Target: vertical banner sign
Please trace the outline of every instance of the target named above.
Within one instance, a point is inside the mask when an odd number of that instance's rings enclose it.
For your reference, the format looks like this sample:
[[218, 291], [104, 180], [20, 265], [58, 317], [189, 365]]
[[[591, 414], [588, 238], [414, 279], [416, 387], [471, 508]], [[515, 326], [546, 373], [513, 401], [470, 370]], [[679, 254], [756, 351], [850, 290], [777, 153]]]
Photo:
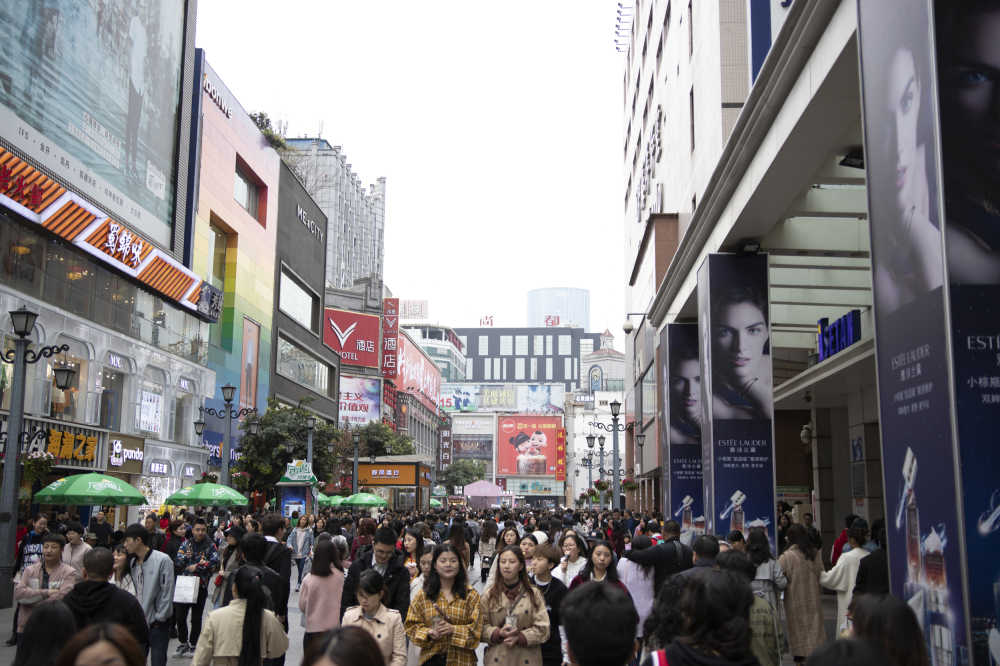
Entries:
[[701, 382], [702, 371], [699, 359], [698, 324], [669, 324], [661, 331], [661, 357], [664, 394], [662, 405], [665, 450], [664, 487], [665, 508], [681, 525], [682, 540], [689, 545], [694, 535], [705, 533], [705, 521], [702, 482], [702, 425], [705, 421]]
[[448, 419], [443, 419], [440, 431], [440, 460], [439, 467], [442, 471], [447, 469], [450, 465], [452, 461], [452, 422]]
[[382, 336], [383, 340], [382, 347], [382, 374], [384, 378], [394, 379], [397, 375], [398, 369], [398, 350], [399, 298], [384, 298], [383, 303]]
[[997, 308], [1000, 285], [997, 130], [992, 103], [999, 8], [995, 3], [938, 2], [897, 0], [859, 0], [859, 26], [878, 372], [891, 591], [912, 606], [922, 627], [933, 664], [1000, 663], [1000, 637], [997, 620], [1000, 598], [997, 472], [995, 433], [1000, 414], [1000, 313]]
[[776, 551], [773, 437], [773, 387], [770, 349], [767, 256], [712, 254], [707, 257], [698, 272], [699, 337], [704, 421], [701, 434], [706, 531], [719, 535], [737, 529], [745, 534], [753, 527], [765, 527], [772, 547]]
[[556, 434], [556, 481], [566, 481], [566, 432], [565, 428], [560, 428]]

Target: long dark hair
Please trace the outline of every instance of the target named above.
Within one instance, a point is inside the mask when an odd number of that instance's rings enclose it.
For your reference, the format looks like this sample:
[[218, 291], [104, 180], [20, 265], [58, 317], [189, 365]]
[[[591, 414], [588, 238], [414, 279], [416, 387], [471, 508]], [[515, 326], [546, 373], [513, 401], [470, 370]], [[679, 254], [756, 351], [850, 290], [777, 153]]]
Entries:
[[798, 523], [793, 523], [788, 529], [786, 533], [786, 540], [790, 546], [797, 546], [799, 550], [808, 561], [812, 561], [815, 557], [817, 551], [815, 545], [809, 537], [807, 532], [804, 526]]
[[363, 628], [355, 626], [341, 626], [321, 635], [319, 640], [312, 641], [306, 651], [302, 661], [302, 666], [315, 666], [324, 656], [333, 664], [349, 664], [353, 666], [384, 666], [382, 654], [373, 636]]
[[587, 560], [587, 562], [580, 575], [582, 576], [585, 581], [590, 579], [593, 572], [593, 556], [597, 548], [602, 546], [608, 549], [611, 554], [611, 561], [607, 568], [605, 581], [615, 583], [619, 582], [619, 577], [617, 572], [615, 552], [611, 544], [604, 540], [597, 540], [592, 543]]
[[52, 599], [40, 603], [32, 613], [18, 641], [14, 666], [33, 666], [37, 664], [53, 664], [63, 647], [76, 633], [76, 622], [72, 611], [62, 600]]
[[[449, 529], [447, 541], [454, 545], [460, 554], [460, 560], [465, 568], [470, 564], [469, 560], [472, 556], [471, 547], [466, 539], [465, 526], [464, 522], [455, 521]], [[465, 557], [467, 551], [469, 558]]]
[[236, 570], [234, 580], [238, 597], [246, 601], [246, 608], [243, 623], [241, 651], [239, 657], [238, 666], [260, 666], [262, 658], [260, 643], [263, 613], [268, 601], [268, 596], [261, 582], [262, 571], [258, 567], [245, 565]]
[[121, 625], [110, 623], [101, 623], [86, 626], [73, 636], [59, 654], [56, 666], [74, 666], [79, 653], [88, 647], [102, 641], [106, 641], [112, 644], [123, 658], [127, 666], [145, 666], [145, 657], [138, 643], [128, 630]]
[[405, 542], [405, 536], [408, 535], [412, 537], [416, 542], [416, 547], [413, 556], [415, 561], [419, 563], [420, 558], [424, 551], [424, 539], [422, 531], [414, 527], [412, 527], [405, 530], [404, 535], [404, 541], [403, 550], [406, 551]]
[[530, 598], [533, 610], [538, 608], [540, 602], [538, 589], [532, 584], [528, 576], [525, 558], [519, 546], [506, 546], [497, 556], [497, 576], [486, 595], [490, 606], [494, 607], [502, 605], [502, 596], [505, 585], [499, 570], [499, 559], [505, 553], [511, 553], [515, 555], [521, 567], [518, 577], [519, 583]]
[[502, 550], [507, 545], [504, 541], [505, 534], [509, 532], [513, 532], [515, 536], [515, 545], [520, 543], [520, 537], [518, 531], [515, 527], [505, 527], [499, 534], [496, 540], [496, 550]]
[[[632, 551], [642, 551], [653, 546], [651, 538], [641, 533], [632, 543]], [[654, 565], [653, 561], [648, 563], [639, 565], [644, 573], [648, 575], [654, 569]]]
[[771, 552], [769, 542], [765, 531], [760, 528], [752, 528], [749, 532], [746, 542], [747, 544], [746, 551], [751, 561], [756, 567], [774, 558]]
[[342, 563], [339, 551], [332, 541], [325, 539], [317, 542], [314, 546], [314, 552], [312, 564], [310, 570], [310, 574], [322, 577], [330, 576], [334, 569], [338, 570], [342, 570]]
[[441, 554], [449, 552], [455, 555], [459, 561], [459, 567], [452, 588], [453, 593], [465, 600], [468, 588], [466, 570], [462, 553], [456, 548], [454, 544], [445, 542], [436, 546], [434, 550], [431, 568], [424, 582], [423, 589], [424, 594], [431, 602], [437, 602], [440, 593], [441, 585], [440, 577], [436, 569], [436, 562]]
[[861, 594], [852, 601], [853, 628], [855, 637], [869, 640], [882, 648], [894, 666], [927, 666], [929, 661], [925, 643], [917, 618], [908, 604], [891, 595]]
[[749, 610], [753, 600], [753, 593], [745, 580], [732, 572], [717, 570], [708, 570], [686, 578], [679, 604], [679, 611], [685, 619], [683, 628], [677, 640], [691, 646], [703, 654], [719, 656], [728, 661], [741, 661], [752, 655], [750, 646], [751, 634], [749, 619]]

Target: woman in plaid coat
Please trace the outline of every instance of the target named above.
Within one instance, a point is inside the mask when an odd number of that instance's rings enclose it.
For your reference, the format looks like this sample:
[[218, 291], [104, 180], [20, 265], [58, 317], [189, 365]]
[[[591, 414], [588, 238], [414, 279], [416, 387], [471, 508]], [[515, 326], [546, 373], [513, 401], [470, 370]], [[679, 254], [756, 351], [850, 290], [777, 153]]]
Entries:
[[480, 641], [483, 625], [479, 594], [469, 586], [461, 554], [451, 543], [444, 543], [435, 548], [430, 572], [422, 588], [410, 602], [405, 624], [405, 631], [410, 640], [420, 647], [420, 666], [477, 666], [475, 649]]

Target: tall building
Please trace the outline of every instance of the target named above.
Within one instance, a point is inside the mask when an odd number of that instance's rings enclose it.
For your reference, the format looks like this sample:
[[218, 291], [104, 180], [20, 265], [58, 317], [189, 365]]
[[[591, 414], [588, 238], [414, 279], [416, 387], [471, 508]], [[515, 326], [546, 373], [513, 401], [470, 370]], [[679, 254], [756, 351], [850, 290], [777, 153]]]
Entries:
[[412, 338], [436, 364], [441, 372], [441, 378], [443, 382], [461, 382], [466, 380], [466, 357], [464, 353], [464, 346], [454, 330], [449, 327], [435, 324], [428, 324], [406, 323], [400, 327], [406, 329]]
[[590, 330], [590, 299], [589, 290], [576, 288], [542, 288], [529, 291], [527, 295], [527, 327], [562, 326], [577, 327]]
[[460, 328], [454, 329], [465, 351], [466, 361], [465, 382], [524, 383], [528, 384], [563, 383], [566, 391], [572, 391], [580, 383], [581, 357], [600, 347], [600, 334], [587, 333], [581, 328], [490, 328]]
[[381, 286], [383, 280], [386, 178], [380, 176], [374, 184], [365, 186], [358, 174], [354, 173], [341, 146], [332, 146], [323, 138], [286, 138], [290, 150], [285, 156], [303, 184], [328, 218], [326, 285], [334, 289], [350, 289], [359, 279], [368, 279]]

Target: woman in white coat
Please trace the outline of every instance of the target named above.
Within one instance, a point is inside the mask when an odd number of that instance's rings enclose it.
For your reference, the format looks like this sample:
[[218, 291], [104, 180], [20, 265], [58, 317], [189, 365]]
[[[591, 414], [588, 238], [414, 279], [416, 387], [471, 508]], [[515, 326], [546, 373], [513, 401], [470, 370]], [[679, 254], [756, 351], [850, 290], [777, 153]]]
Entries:
[[869, 552], [861, 546], [867, 541], [868, 525], [864, 519], [858, 518], [853, 522], [848, 530], [848, 539], [851, 549], [840, 556], [835, 566], [830, 570], [820, 574], [820, 584], [825, 588], [836, 591], [838, 608], [837, 621], [837, 628], [838, 634], [843, 634], [847, 628], [847, 611], [851, 601], [861, 559], [867, 556]]

